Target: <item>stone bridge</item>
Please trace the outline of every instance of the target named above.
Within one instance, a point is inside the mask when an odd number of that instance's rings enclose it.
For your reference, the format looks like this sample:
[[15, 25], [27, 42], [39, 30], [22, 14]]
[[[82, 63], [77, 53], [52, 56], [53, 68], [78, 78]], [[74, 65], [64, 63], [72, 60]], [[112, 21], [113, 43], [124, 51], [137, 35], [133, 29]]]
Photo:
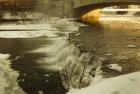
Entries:
[[140, 5], [140, 0], [73, 0], [72, 2], [73, 12], [73, 16], [77, 18], [81, 17], [81, 16], [90, 11], [95, 9], [107, 7], [117, 5]]
[[39, 11], [44, 12], [49, 15], [52, 16], [56, 16], [65, 17], [63, 16], [78, 18], [82, 16], [84, 14], [90, 11], [95, 9], [100, 8], [116, 5], [130, 5], [134, 4], [138, 5], [140, 4], [140, 0], [0, 0], [0, 10], [18, 11]]

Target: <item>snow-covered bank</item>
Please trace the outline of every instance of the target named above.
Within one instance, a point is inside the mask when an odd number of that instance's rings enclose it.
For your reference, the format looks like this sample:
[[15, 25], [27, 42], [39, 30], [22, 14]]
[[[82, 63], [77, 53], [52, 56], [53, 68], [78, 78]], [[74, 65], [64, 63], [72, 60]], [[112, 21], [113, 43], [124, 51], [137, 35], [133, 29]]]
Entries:
[[93, 85], [86, 88], [80, 89], [79, 90], [77, 89], [70, 90], [67, 94], [140, 94], [140, 72], [137, 72], [133, 73], [117, 77], [106, 79], [108, 80], [104, 80], [104, 81], [97, 84], [95, 86]]
[[77, 31], [78, 29], [79, 28], [75, 25], [76, 23], [68, 21], [67, 19], [56, 19], [55, 21], [53, 20], [49, 22], [51, 23], [44, 22], [40, 23], [42, 22], [34, 23], [35, 24], [30, 23], [24, 24], [13, 24], [15, 23], [9, 24], [1, 24], [0, 27], [0, 38], [30, 38], [44, 36], [51, 38], [56, 37], [60, 37], [56, 34], [63, 32], [62, 33], [69, 35], [67, 34], [72, 31]]
[[18, 76], [18, 72], [15, 71], [10, 68], [11, 61], [9, 60], [8, 59], [10, 55], [8, 54], [0, 54], [0, 94], [24, 94], [26, 93], [22, 91], [22, 90], [18, 85], [17, 81], [16, 81]]
[[[58, 36], [54, 33], [57, 33], [57, 29], [56, 28], [52, 28], [49, 24], [33, 24], [21, 25], [9, 24], [7, 25], [1, 25], [0, 28], [1, 32], [0, 33], [0, 37], [3, 38], [27, 38], [38, 37], [43, 36], [52, 37], [56, 37]], [[51, 27], [51, 31], [50, 29]]]

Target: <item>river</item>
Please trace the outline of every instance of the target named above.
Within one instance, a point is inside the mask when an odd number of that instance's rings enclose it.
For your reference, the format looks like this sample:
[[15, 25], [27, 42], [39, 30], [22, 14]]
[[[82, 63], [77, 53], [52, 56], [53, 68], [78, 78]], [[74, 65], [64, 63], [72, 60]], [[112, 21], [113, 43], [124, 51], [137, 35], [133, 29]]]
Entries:
[[[109, 29], [107, 28], [102, 29], [100, 25], [102, 25], [106, 27], [110, 27], [110, 23], [113, 28], [112, 22], [109, 17], [103, 17], [100, 21], [104, 20], [102, 24], [96, 26], [92, 26], [95, 28], [90, 28], [87, 26], [77, 23], [70, 22], [64, 19], [65, 20], [56, 20], [55, 23], [48, 23], [44, 22], [20, 24], [12, 23], [14, 24], [1, 24], [0, 29], [0, 52], [2, 56], [8, 55], [9, 57], [5, 59], [1, 59], [1, 65], [4, 66], [3, 61], [8, 63], [10, 65], [7, 65], [5, 69], [1, 70], [2, 72], [6, 73], [1, 80], [6, 79], [7, 86], [4, 86], [5, 82], [0, 82], [3, 86], [0, 86], [0, 90], [3, 90], [0, 94], [64, 94], [68, 91], [66, 88], [67, 85], [62, 85], [65, 83], [62, 80], [61, 76], [60, 71], [63, 70], [66, 65], [67, 62], [78, 63], [80, 59], [85, 57], [83, 55], [79, 56], [81, 53], [75, 45], [76, 44], [70, 44], [72, 43], [68, 40], [69, 36], [69, 33], [73, 33], [81, 39], [77, 39], [75, 40], [83, 41], [87, 43], [87, 48], [83, 50], [89, 50], [94, 46], [90, 44], [92, 39], [93, 39], [90, 35], [91, 30], [96, 29], [93, 31], [98, 31], [93, 34], [95, 39], [98, 36], [102, 38], [106, 38], [101, 36], [103, 35], [101, 34], [106, 34], [111, 31], [106, 31]], [[113, 16], [112, 20], [113, 19], [117, 20], [116, 23], [114, 22], [114, 28], [116, 28], [120, 26], [124, 26], [125, 23], [117, 23], [118, 21], [119, 20], [125, 20], [122, 18], [118, 18], [118, 20]], [[134, 20], [132, 20], [129, 24], [129, 20], [128, 23], [130, 26], [134, 24]], [[73, 85], [73, 83], [77, 84], [77, 82], [75, 82], [77, 77], [75, 77], [72, 82]], [[90, 36], [89, 39], [85, 38], [82, 34]], [[138, 31], [137, 35], [139, 31], [139, 26], [138, 28], [137, 26], [133, 29]], [[77, 30], [81, 30], [81, 27], [84, 32], [83, 34]], [[137, 18], [134, 17], [134, 18], [137, 24], [138, 23]], [[114, 36], [110, 36], [114, 33], [110, 33], [109, 36], [113, 37]], [[105, 42], [112, 39], [108, 38]], [[86, 51], [85, 54], [89, 53], [90, 52]], [[78, 66], [77, 67], [78, 71], [80, 70]], [[100, 30], [104, 30], [106, 32], [104, 32]], [[78, 36], [80, 36], [81, 34], [82, 38]], [[113, 45], [110, 46], [113, 48]], [[119, 36], [120, 32], [117, 36]], [[76, 86], [74, 85], [74, 87], [78, 87]], [[128, 21], [128, 18], [124, 18], [127, 19]], [[10, 74], [13, 73], [13, 75]], [[124, 33], [123, 34], [126, 36]], [[113, 43], [112, 41], [111, 44]], [[114, 44], [117, 45], [119, 44]]]

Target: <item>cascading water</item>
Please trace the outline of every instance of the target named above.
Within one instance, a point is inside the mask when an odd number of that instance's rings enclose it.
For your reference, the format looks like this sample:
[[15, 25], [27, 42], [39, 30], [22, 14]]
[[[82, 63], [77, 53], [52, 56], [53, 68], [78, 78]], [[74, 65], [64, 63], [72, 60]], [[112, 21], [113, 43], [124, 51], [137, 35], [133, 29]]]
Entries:
[[[17, 76], [13, 78], [17, 89], [21, 88], [28, 94], [65, 94], [68, 89], [73, 88], [79, 88], [88, 86], [91, 82], [92, 78], [90, 74], [91, 70], [95, 69], [96, 72], [96, 67], [99, 65], [92, 61], [94, 54], [88, 53], [81, 53], [81, 52], [77, 47], [78, 46], [82, 47], [83, 43], [78, 42], [76, 47], [70, 40], [68, 39], [70, 38], [69, 33], [75, 33], [72, 31], [78, 31], [78, 26], [80, 25], [75, 25], [75, 23], [67, 21], [68, 20], [57, 20], [56, 22], [51, 24], [46, 23], [36, 24], [38, 23], [32, 24], [28, 24], [20, 25], [22, 24], [17, 25], [13, 24], [1, 25], [0, 29], [6, 29], [6, 31], [1, 31], [0, 33], [0, 37], [5, 39], [2, 41], [8, 41], [13, 42], [10, 44], [17, 43], [21, 43], [16, 47], [15, 45], [14, 48], [10, 47], [11, 51], [12, 64], [11, 67], [12, 68], [17, 71], [16, 74]], [[21, 30], [19, 31], [10, 31], [12, 29], [17, 30]], [[5, 91], [0, 94], [5, 94], [6, 89], [3, 90]], [[9, 92], [12, 92], [12, 89], [9, 88]], [[9, 87], [13, 86], [10, 83]], [[13, 94], [18, 94], [15, 92], [13, 92]], [[88, 65], [93, 65], [92, 64], [96, 66], [90, 66]], [[17, 93], [20, 94], [24, 94], [24, 92], [22, 93]], [[1, 84], [3, 88], [5, 86]], [[94, 75], [94, 72], [91, 73]], [[17, 84], [18, 82], [19, 86]], [[17, 78], [17, 83], [16, 81]]]
[[[38, 53], [43, 52], [41, 53], [46, 53], [47, 57], [42, 58], [36, 62], [40, 64], [41, 64], [42, 68], [44, 68], [50, 70], [58, 71], [62, 74], [61, 75], [62, 82], [64, 86], [68, 91], [71, 88], [80, 88], [84, 87], [89, 86], [92, 81], [93, 81], [93, 77], [91, 75], [96, 75], [96, 73], [99, 73], [100, 69], [100, 67], [101, 63], [93, 61], [94, 55], [93, 53], [84, 53], [80, 51], [77, 47], [78, 46], [82, 47], [83, 45], [83, 44], [79, 42], [78, 41], [76, 46], [72, 41], [72, 39], [69, 40], [69, 39], [74, 32], [63, 32], [61, 30], [62, 30], [66, 31], [63, 29], [61, 29], [60, 32], [58, 33], [64, 34], [64, 36], [51, 38], [50, 39], [55, 41], [50, 45], [48, 45], [44, 47], [37, 49], [31, 52], [34, 53]], [[77, 35], [80, 33], [76, 32], [74, 33]], [[71, 33], [69, 36], [67, 35], [70, 33]], [[89, 73], [91, 72], [93, 73], [91, 74]], [[92, 65], [94, 66], [89, 66]], [[99, 66], [99, 70], [98, 68]], [[95, 71], [93, 72], [91, 71]]]

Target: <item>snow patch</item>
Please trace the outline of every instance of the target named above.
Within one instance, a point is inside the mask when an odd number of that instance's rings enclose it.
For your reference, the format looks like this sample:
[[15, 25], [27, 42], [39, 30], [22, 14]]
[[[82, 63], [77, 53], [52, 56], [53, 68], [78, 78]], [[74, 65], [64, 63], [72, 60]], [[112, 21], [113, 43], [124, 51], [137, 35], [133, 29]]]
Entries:
[[95, 85], [92, 85], [88, 87], [81, 89], [74, 89], [70, 90], [67, 94], [139, 94], [140, 90], [140, 72], [136, 72], [134, 73], [133, 73], [125, 75], [112, 78], [107, 79]]
[[3, 38], [30, 38], [43, 36], [50, 37], [57, 37], [59, 36], [55, 34], [59, 32], [56, 28], [51, 27], [49, 24], [35, 24], [19, 25], [13, 24], [9, 24], [7, 25], [1, 25], [0, 28], [1, 32], [0, 33], [0, 37]]
[[108, 67], [111, 69], [116, 70], [121, 72], [122, 70], [122, 66], [120, 66], [117, 64], [110, 64]]
[[17, 81], [16, 81], [18, 76], [18, 72], [11, 69], [10, 67], [11, 61], [9, 60], [8, 59], [10, 55], [8, 54], [0, 54], [0, 94], [25, 94], [25, 92], [23, 92], [23, 91], [18, 85]]

